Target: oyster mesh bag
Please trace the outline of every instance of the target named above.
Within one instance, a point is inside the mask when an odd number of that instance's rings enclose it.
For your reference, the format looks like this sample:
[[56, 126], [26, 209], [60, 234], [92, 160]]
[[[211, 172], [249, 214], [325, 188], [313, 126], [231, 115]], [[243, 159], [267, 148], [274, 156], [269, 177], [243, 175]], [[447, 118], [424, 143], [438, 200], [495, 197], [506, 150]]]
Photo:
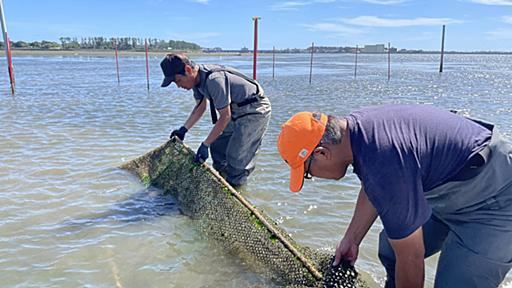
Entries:
[[238, 256], [252, 271], [263, 275], [279, 286], [298, 287], [368, 287], [365, 281], [361, 279], [353, 267], [343, 264], [332, 268], [333, 256], [323, 252], [314, 251], [310, 248], [299, 245], [271, 219], [245, 199], [239, 192], [235, 190], [215, 171], [206, 164], [193, 163], [194, 152], [179, 140], [173, 138], [163, 145], [121, 166], [121, 168], [134, 172], [145, 183], [159, 188], [172, 195], [178, 203], [182, 212], [196, 220], [197, 227], [207, 239], [222, 247], [227, 253]]

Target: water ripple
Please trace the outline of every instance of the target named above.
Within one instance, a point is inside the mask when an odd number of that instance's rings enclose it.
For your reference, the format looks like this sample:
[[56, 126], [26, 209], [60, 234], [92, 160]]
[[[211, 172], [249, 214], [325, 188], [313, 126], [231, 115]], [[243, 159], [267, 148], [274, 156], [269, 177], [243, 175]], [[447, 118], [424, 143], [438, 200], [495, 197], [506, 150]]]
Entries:
[[[15, 57], [18, 94], [14, 96], [0, 95], [0, 253], [1, 287], [75, 287], [79, 286], [118, 287], [130, 286], [175, 287], [228, 287], [273, 286], [248, 271], [244, 264], [211, 246], [195, 229], [195, 222], [181, 214], [173, 198], [156, 189], [144, 187], [135, 177], [115, 167], [165, 142], [171, 130], [182, 125], [194, 105], [190, 93], [176, 88], [160, 89], [161, 75], [158, 57], [151, 57], [151, 91], [146, 91], [144, 59], [140, 57], [120, 57], [121, 85], [117, 85], [114, 59], [110, 57], [65, 56], [61, 57]], [[512, 57], [508, 55], [446, 55], [445, 73], [437, 73], [438, 55], [393, 55], [391, 81], [387, 81], [387, 56], [360, 54], [357, 79], [353, 75], [353, 55], [322, 55], [315, 57], [312, 86], [309, 82], [309, 55], [279, 55], [276, 64], [276, 79], [272, 79], [272, 57], [260, 56], [258, 76], [273, 105], [272, 119], [257, 160], [258, 165], [244, 193], [254, 204], [264, 210], [301, 244], [331, 252], [348, 226], [359, 188], [358, 179], [351, 173], [342, 181], [315, 180], [306, 182], [301, 193], [288, 193], [289, 171], [275, 149], [280, 125], [296, 112], [306, 110], [342, 115], [363, 106], [387, 103], [424, 103], [448, 109], [455, 108], [472, 115], [495, 121], [506, 136], [512, 136]], [[382, 226], [377, 222], [362, 244], [358, 265], [382, 283], [384, 272], [377, 259], [378, 233]], [[252, 69], [250, 57], [199, 57], [197, 63], [221, 63], [234, 66], [250, 75]], [[195, 149], [212, 127], [205, 116], [187, 135], [186, 143]], [[432, 286], [436, 259], [427, 261], [427, 286]], [[0, 79], [0, 87], [9, 87], [5, 77]], [[2, 70], [6, 64], [0, 61]]]

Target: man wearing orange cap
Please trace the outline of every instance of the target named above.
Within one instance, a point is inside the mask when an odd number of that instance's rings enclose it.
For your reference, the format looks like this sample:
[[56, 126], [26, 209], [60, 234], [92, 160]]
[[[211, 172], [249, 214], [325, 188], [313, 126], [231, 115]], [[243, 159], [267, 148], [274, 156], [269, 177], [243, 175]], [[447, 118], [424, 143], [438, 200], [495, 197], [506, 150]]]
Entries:
[[379, 257], [387, 272], [386, 287], [424, 287], [424, 259], [441, 251], [434, 287], [498, 287], [512, 266], [512, 160], [512, 145], [503, 139], [492, 124], [464, 117], [426, 105], [385, 105], [364, 108], [342, 118], [319, 113], [299, 112], [283, 124], [278, 140], [279, 153], [291, 168], [290, 191], [297, 192], [301, 190], [304, 180], [313, 177], [339, 179], [344, 177], [350, 164], [360, 181], [361, 187], [352, 219], [343, 237], [336, 247], [335, 266], [344, 258], [354, 264], [358, 256], [359, 245], [378, 216], [384, 227], [379, 240]]

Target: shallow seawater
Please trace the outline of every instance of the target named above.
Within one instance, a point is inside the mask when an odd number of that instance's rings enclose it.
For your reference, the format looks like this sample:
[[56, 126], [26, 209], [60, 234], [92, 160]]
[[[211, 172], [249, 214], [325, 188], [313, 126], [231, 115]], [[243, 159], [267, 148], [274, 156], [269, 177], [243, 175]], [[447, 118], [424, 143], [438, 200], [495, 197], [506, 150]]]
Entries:
[[[175, 88], [161, 88], [160, 57], [150, 57], [150, 92], [146, 88], [145, 61], [144, 57], [120, 55], [120, 85], [117, 82], [114, 57], [56, 56], [14, 57], [18, 93], [11, 97], [4, 60], [0, 65], [0, 71], [5, 74], [0, 79], [0, 258], [0, 286], [5, 287], [265, 287], [273, 286], [235, 257], [226, 254], [204, 238], [194, 227], [194, 220], [182, 215], [174, 199], [160, 190], [144, 186], [136, 177], [116, 167], [166, 142], [171, 130], [182, 125], [194, 105], [191, 92]], [[471, 115], [493, 121], [508, 138], [512, 138], [512, 55], [446, 55], [444, 73], [438, 74], [439, 55], [392, 55], [391, 80], [387, 81], [387, 55], [359, 55], [357, 75], [354, 79], [354, 56], [347, 54], [315, 54], [311, 85], [309, 83], [309, 55], [276, 55], [275, 79], [272, 79], [272, 56], [259, 56], [258, 77], [273, 105], [272, 119], [257, 160], [258, 165], [243, 195], [273, 218], [300, 244], [332, 252], [350, 221], [359, 186], [357, 178], [351, 173], [342, 181], [315, 180], [306, 182], [301, 193], [288, 193], [288, 168], [278, 155], [276, 141], [281, 124], [296, 112], [305, 110], [344, 115], [362, 106], [386, 103], [423, 103], [447, 109], [455, 108]], [[382, 285], [385, 275], [377, 257], [377, 240], [381, 225], [377, 222], [362, 243], [357, 267]], [[218, 63], [232, 66], [252, 75], [251, 56], [195, 57], [196, 63]], [[207, 114], [187, 135], [186, 143], [195, 150], [211, 128]], [[436, 257], [427, 261], [426, 275], [427, 287], [432, 286], [436, 263]], [[512, 283], [510, 272], [505, 282]]]

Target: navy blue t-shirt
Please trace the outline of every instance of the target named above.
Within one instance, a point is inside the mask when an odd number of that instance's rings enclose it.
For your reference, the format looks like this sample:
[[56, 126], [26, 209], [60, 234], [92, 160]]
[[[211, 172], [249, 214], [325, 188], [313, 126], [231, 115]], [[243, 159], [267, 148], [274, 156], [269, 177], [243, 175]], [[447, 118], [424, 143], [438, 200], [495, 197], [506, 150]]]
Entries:
[[383, 105], [363, 109], [352, 113], [347, 118], [354, 160], [353, 165], [354, 171], [360, 179], [370, 201], [376, 209], [386, 232], [391, 239], [400, 239], [408, 236], [427, 221], [432, 212], [423, 193], [446, 182], [460, 171], [468, 159], [482, 149], [490, 140], [491, 132], [479, 124], [456, 114], [426, 105]]

